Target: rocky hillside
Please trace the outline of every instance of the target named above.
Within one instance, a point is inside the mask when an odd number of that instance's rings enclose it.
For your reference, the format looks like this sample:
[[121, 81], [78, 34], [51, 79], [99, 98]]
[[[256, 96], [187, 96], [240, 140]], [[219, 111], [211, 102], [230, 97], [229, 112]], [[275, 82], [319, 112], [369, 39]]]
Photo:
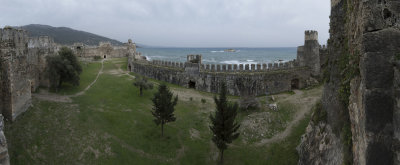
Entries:
[[349, 164], [360, 165], [371, 164], [400, 165], [400, 76], [399, 72], [400, 58], [400, 2], [396, 0], [331, 0], [332, 4], [330, 28], [330, 38], [328, 42], [329, 57], [327, 66], [323, 76], [326, 82], [320, 107], [316, 107], [311, 121], [298, 149], [300, 157], [299, 164], [317, 164], [336, 165]]
[[76, 42], [80, 42], [89, 45], [98, 45], [100, 41], [106, 41], [110, 42], [114, 45], [119, 45], [123, 44], [119, 41], [111, 39], [101, 36], [87, 32], [75, 30], [70, 28], [64, 27], [54, 27], [46, 25], [32, 24], [19, 27], [29, 32], [29, 36], [33, 36], [33, 37], [46, 35], [52, 37], [56, 43], [64, 44], [67, 45], [71, 45]]

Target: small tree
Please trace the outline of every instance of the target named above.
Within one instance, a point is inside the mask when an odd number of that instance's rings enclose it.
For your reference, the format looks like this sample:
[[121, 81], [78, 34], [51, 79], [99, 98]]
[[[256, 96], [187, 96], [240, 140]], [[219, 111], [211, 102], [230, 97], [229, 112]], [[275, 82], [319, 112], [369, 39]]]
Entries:
[[177, 103], [178, 99], [178, 95], [174, 98], [173, 99], [173, 95], [165, 84], [161, 84], [158, 89], [158, 92], [154, 94], [154, 98], [152, 100], [153, 104], [152, 113], [155, 118], [154, 121], [157, 126], [161, 124], [161, 132], [163, 137], [163, 128], [166, 123], [175, 121], [176, 119], [173, 113], [175, 109], [174, 108], [174, 107]]
[[80, 76], [79, 78], [79, 76], [82, 71], [82, 69], [77, 59], [72, 50], [66, 47], [62, 47], [56, 56], [48, 56], [46, 57], [47, 63], [47, 72], [50, 83], [51, 88], [58, 90], [58, 88], [62, 86], [60, 85], [64, 82], [68, 82], [75, 86], [79, 85]]
[[212, 125], [209, 127], [212, 131], [214, 136], [213, 136], [212, 140], [218, 148], [220, 152], [220, 163], [223, 164], [223, 158], [224, 150], [226, 150], [228, 146], [227, 145], [239, 137], [239, 133], [237, 132], [240, 126], [235, 120], [237, 115], [238, 107], [237, 103], [232, 104], [226, 99], [227, 91], [225, 83], [221, 84], [219, 99], [215, 95], [214, 100], [216, 104], [216, 111], [214, 116], [210, 115]]
[[139, 78], [141, 79], [136, 79], [136, 81], [132, 84], [137, 87], [138, 87], [140, 92], [140, 96], [144, 95], [143, 94], [143, 90], [152, 89], [153, 89], [153, 84], [149, 82], [148, 82], [146, 78]]

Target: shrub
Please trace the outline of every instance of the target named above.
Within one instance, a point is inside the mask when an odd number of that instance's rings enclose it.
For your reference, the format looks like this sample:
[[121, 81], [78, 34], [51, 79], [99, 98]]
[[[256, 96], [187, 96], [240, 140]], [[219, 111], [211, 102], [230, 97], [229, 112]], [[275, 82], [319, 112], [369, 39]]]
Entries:
[[101, 56], [94, 56], [94, 58], [93, 56], [94, 60], [100, 60], [101, 58]]
[[204, 105], [206, 103], [206, 99], [201, 99], [201, 101]]

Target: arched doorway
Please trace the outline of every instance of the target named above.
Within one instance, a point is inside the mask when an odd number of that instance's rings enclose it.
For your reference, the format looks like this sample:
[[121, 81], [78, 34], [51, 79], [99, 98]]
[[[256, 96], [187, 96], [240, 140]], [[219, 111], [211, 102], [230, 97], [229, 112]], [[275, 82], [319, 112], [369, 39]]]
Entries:
[[130, 63], [128, 67], [129, 71], [133, 71], [131, 70], [131, 66]]
[[298, 89], [299, 89], [299, 79], [295, 79], [291, 80], [291, 90]]
[[192, 81], [189, 81], [188, 86], [190, 88], [196, 89], [196, 82]]
[[106, 55], [104, 55], [104, 60], [106, 57]]

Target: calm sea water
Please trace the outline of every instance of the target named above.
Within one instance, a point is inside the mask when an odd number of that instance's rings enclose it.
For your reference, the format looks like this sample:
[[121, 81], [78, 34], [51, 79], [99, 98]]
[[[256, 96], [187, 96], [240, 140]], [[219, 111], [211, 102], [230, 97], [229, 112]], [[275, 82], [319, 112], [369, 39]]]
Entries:
[[235, 48], [236, 52], [227, 52], [223, 51], [228, 48], [138, 48], [137, 50], [140, 52], [150, 60], [159, 60], [172, 61], [185, 62], [187, 54], [201, 54], [203, 59], [203, 63], [216, 64], [244, 64], [267, 63], [271, 63], [279, 61], [279, 60], [288, 61], [292, 60], [296, 58], [297, 48], [293, 47], [294, 48]]

